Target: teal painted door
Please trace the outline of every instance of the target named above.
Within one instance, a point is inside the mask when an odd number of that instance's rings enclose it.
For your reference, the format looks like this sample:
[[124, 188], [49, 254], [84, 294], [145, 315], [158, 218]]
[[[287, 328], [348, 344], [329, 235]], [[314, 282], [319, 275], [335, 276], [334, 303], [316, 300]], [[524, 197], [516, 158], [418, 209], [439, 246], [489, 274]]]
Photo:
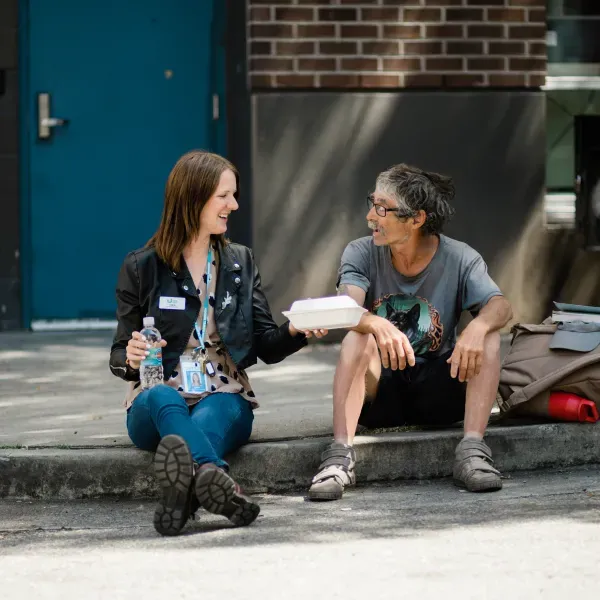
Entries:
[[[162, 208], [164, 188], [169, 171], [180, 155], [194, 148], [222, 151], [222, 140], [215, 138], [222, 129], [214, 120], [213, 95], [220, 92], [213, 83], [225, 80], [215, 66], [219, 64], [216, 7], [225, 4], [219, 0], [28, 0], [29, 77], [28, 118], [30, 237], [30, 315], [32, 319], [115, 319], [114, 291], [118, 270], [126, 252], [144, 245], [157, 227]], [[49, 137], [39, 138], [38, 117], [39, 93], [48, 94], [51, 117], [69, 120], [66, 124], [48, 128]]]

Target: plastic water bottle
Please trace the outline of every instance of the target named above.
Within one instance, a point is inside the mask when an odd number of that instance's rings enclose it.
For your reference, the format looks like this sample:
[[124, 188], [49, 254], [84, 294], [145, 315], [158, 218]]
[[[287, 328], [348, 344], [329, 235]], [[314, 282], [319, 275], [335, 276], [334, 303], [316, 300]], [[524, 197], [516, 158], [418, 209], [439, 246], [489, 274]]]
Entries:
[[152, 347], [148, 349], [149, 355], [140, 363], [140, 377], [142, 389], [149, 389], [157, 385], [164, 383], [164, 377], [162, 359], [161, 334], [154, 326], [155, 321], [153, 317], [145, 317], [143, 320], [144, 329], [140, 332], [146, 339], [147, 343]]

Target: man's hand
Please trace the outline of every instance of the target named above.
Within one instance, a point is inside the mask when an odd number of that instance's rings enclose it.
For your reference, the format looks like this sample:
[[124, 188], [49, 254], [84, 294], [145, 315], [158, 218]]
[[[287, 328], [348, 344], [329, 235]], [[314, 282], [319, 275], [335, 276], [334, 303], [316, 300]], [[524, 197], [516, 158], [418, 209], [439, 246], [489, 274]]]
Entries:
[[457, 342], [453, 352], [447, 362], [451, 365], [450, 373], [452, 378], [458, 377], [460, 382], [469, 381], [474, 377], [478, 375], [481, 369], [483, 361], [484, 344], [485, 338], [489, 331], [489, 329], [485, 322], [476, 318], [464, 329]]
[[[411, 366], [415, 366], [415, 358], [413, 349], [406, 335], [400, 331], [388, 320], [370, 313], [365, 313], [357, 326], [352, 329], [360, 333], [374, 335], [381, 357], [382, 366], [394, 370], [406, 368], [407, 364]], [[359, 306], [365, 306], [366, 292], [358, 286], [344, 284], [339, 286], [338, 295], [348, 295], [355, 300]]]
[[400, 331], [390, 322], [384, 318], [373, 315], [368, 315], [369, 324], [368, 326], [370, 331], [374, 336], [381, 355], [381, 361], [384, 368], [390, 368], [393, 370], [404, 370], [407, 365], [415, 366], [415, 358], [413, 349], [406, 335]]

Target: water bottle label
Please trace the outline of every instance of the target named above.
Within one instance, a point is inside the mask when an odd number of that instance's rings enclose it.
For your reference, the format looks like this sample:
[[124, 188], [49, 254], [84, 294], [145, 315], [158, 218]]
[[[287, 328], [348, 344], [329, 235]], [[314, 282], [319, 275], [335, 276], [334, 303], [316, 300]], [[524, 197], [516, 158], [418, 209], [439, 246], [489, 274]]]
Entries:
[[162, 347], [152, 348], [148, 350], [149, 354], [142, 362], [145, 367], [158, 366], [162, 365]]

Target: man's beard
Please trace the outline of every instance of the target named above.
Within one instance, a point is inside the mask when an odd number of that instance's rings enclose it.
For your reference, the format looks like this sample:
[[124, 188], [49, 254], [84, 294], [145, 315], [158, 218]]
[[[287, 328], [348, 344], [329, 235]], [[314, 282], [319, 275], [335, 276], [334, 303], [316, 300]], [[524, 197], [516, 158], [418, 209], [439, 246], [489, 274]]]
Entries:
[[381, 237], [386, 237], [386, 233], [385, 228], [372, 221], [368, 221], [368, 226], [373, 232], [377, 231]]
[[[383, 237], [387, 237], [387, 234], [385, 228], [380, 226], [374, 221], [368, 221], [368, 228], [374, 231], [377, 230], [379, 234]], [[409, 240], [411, 235], [409, 231], [402, 239], [391, 243], [396, 244], [403, 244]]]

